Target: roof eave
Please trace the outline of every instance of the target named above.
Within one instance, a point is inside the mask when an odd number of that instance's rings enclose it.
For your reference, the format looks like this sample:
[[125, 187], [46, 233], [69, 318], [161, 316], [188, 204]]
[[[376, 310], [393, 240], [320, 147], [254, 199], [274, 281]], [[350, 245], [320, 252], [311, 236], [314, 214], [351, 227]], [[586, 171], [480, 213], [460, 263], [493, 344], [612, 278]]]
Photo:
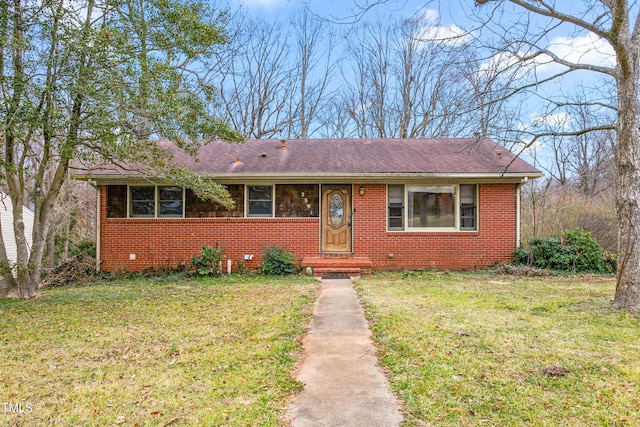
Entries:
[[[489, 182], [516, 183], [545, 176], [543, 173], [526, 172], [510, 173], [401, 173], [290, 173], [232, 174], [202, 175], [223, 183], [241, 183], [262, 182], [285, 183], [317, 182], [328, 183], [350, 182], [367, 183], [386, 183], [420, 181], [452, 181]], [[153, 183], [161, 181], [145, 175], [113, 175], [88, 174], [76, 176], [76, 179], [95, 182], [99, 184], [134, 183]]]

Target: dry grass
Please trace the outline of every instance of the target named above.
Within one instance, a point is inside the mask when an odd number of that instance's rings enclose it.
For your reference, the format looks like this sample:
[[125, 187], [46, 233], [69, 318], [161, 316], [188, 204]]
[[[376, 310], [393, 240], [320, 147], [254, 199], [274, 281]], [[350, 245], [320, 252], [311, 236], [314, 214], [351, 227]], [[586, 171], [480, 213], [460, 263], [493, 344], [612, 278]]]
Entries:
[[[188, 280], [178, 277], [154, 280], [148, 279], [44, 291], [44, 297], [35, 301], [0, 301], [0, 321], [2, 356], [0, 367], [0, 407], [0, 425], [33, 426], [99, 426], [114, 425], [141, 426], [281, 425], [283, 412], [291, 395], [297, 393], [301, 386], [291, 375], [317, 284], [308, 279], [228, 278]], [[12, 413], [19, 408], [23, 414]]]
[[607, 426], [640, 425], [640, 316], [636, 313], [611, 310], [610, 303], [616, 282], [611, 278], [594, 276], [574, 278], [520, 278], [509, 276], [426, 272], [404, 274], [381, 274], [360, 280], [357, 285], [372, 324], [381, 362], [388, 370], [392, 387], [405, 404], [406, 426], [480, 426], [489, 425], [512, 426]]

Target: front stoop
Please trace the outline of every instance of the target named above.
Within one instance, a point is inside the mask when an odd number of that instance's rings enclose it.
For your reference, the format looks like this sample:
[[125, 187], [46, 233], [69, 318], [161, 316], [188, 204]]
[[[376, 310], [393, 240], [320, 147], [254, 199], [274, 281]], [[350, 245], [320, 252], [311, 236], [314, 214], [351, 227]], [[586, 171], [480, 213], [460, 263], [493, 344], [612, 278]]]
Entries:
[[338, 276], [357, 277], [363, 274], [367, 274], [371, 273], [372, 265], [372, 261], [367, 257], [346, 257], [342, 258], [324, 257], [304, 257], [301, 264], [304, 271], [309, 267], [311, 268], [315, 277], [329, 277]]

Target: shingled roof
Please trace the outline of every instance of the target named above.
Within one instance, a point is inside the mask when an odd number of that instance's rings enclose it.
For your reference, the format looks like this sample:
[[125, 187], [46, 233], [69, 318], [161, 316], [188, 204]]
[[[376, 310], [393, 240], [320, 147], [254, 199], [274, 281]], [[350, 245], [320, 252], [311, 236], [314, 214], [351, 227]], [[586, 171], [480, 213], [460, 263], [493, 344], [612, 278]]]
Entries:
[[[192, 157], [172, 143], [164, 141], [159, 144], [171, 152], [176, 163], [186, 166], [202, 174], [222, 178], [226, 177], [313, 176], [321, 177], [350, 176], [408, 176], [531, 177], [541, 177], [541, 172], [523, 160], [517, 158], [509, 151], [488, 139], [307, 139], [303, 140], [249, 140], [244, 143], [230, 144], [219, 140], [203, 144], [197, 157]], [[92, 170], [90, 174], [93, 178], [135, 175], [118, 168], [107, 167]]]

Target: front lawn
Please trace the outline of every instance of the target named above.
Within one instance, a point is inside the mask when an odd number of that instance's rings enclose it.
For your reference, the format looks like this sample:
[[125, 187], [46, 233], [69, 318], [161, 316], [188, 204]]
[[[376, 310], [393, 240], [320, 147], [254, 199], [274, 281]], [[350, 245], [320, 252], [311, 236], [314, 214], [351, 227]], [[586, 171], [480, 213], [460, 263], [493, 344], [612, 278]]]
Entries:
[[392, 387], [404, 403], [406, 426], [640, 426], [640, 314], [610, 309], [615, 286], [614, 278], [594, 276], [571, 278], [523, 278], [488, 274], [425, 272], [401, 274], [380, 274], [362, 278], [356, 284], [372, 324], [381, 364], [388, 370]]
[[146, 426], [281, 425], [288, 400], [302, 387], [291, 377], [304, 328], [310, 318], [317, 282], [307, 278], [233, 277], [188, 280], [178, 277], [124, 281], [72, 288], [44, 290], [42, 299], [32, 301], [0, 300], [0, 425], [31, 426], [51, 425], [62, 426]]

